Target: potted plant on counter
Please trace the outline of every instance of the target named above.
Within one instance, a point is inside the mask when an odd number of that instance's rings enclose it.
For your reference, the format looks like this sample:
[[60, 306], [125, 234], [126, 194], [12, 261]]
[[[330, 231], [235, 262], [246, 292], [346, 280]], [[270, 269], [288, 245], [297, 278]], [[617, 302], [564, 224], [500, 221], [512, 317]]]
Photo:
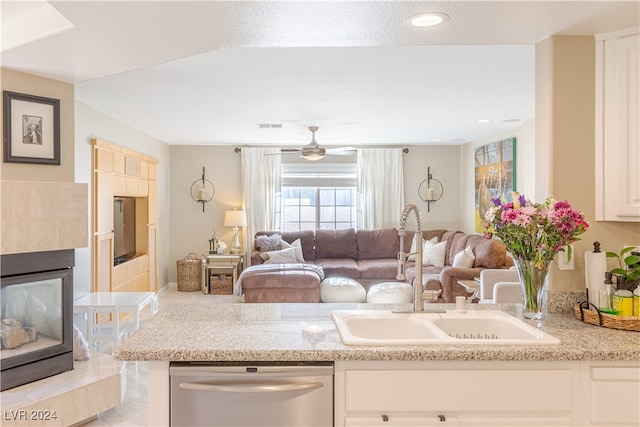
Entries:
[[612, 275], [616, 277], [616, 285], [617, 289], [625, 289], [633, 292], [640, 283], [640, 254], [633, 252], [635, 248], [633, 247], [627, 247], [622, 249], [619, 253], [606, 251], [606, 257], [616, 258], [618, 262], [618, 267], [611, 270]]

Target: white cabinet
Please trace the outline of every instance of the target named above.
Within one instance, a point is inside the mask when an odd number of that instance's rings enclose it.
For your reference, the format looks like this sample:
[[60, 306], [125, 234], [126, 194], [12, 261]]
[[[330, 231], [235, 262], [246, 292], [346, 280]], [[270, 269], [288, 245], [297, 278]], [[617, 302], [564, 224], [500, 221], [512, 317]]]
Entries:
[[497, 426], [564, 426], [573, 425], [579, 411], [578, 394], [576, 390], [579, 380], [579, 367], [577, 363], [531, 362], [336, 362], [336, 388], [335, 393], [336, 411], [335, 426], [412, 426], [416, 425]]
[[596, 220], [605, 221], [640, 221], [640, 28], [633, 29], [602, 35], [596, 38], [596, 166]]
[[582, 389], [584, 393], [583, 399], [586, 403], [587, 410], [582, 413], [589, 418], [582, 420], [582, 425], [601, 426], [640, 426], [640, 363], [621, 365], [602, 362], [593, 364], [585, 368], [583, 374], [583, 385]]

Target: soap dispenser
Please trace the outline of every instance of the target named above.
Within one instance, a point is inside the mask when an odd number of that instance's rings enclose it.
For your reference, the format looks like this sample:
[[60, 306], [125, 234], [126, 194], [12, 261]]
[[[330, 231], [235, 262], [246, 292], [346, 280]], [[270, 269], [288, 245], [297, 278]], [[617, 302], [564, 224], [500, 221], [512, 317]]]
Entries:
[[605, 275], [604, 287], [599, 290], [599, 310], [606, 313], [615, 314], [615, 313], [612, 307], [612, 275], [610, 272], [606, 272]]

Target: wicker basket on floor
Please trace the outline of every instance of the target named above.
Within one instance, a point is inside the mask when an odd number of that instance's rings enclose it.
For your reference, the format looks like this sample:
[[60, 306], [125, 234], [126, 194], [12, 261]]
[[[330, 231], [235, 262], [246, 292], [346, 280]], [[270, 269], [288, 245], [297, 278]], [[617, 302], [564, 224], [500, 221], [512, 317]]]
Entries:
[[202, 291], [202, 260], [194, 253], [190, 253], [183, 259], [177, 260], [177, 290], [189, 292], [198, 291]]
[[231, 275], [210, 275], [210, 294], [215, 295], [231, 295], [233, 292], [233, 281]]
[[574, 313], [577, 319], [587, 323], [608, 328], [640, 332], [640, 317], [636, 316], [619, 316], [601, 312], [592, 304], [587, 302], [583, 302], [574, 304]]

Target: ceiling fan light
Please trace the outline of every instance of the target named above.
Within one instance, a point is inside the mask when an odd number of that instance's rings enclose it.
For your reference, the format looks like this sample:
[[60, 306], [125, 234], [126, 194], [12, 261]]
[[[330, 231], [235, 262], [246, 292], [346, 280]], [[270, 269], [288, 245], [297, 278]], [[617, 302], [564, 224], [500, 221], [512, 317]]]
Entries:
[[447, 21], [450, 19], [450, 16], [446, 14], [438, 12], [428, 12], [412, 16], [409, 19], [412, 25], [418, 27], [425, 27], [434, 26]]
[[305, 159], [313, 161], [316, 161], [321, 159], [325, 157], [326, 154], [324, 153], [312, 153], [308, 154], [304, 154], [302, 155]]

